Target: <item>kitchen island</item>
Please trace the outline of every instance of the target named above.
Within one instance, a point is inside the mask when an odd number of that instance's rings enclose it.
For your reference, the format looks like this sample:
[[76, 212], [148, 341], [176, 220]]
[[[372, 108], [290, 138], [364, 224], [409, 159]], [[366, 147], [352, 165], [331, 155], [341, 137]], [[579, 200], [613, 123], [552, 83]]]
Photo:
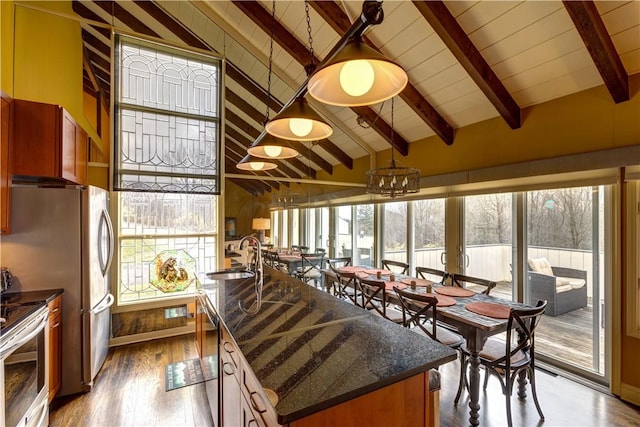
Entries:
[[[318, 426], [323, 425], [414, 426], [432, 424], [437, 418], [438, 406], [429, 400], [429, 370], [456, 359], [455, 351], [439, 343], [303, 283], [277, 270], [264, 268], [266, 273], [261, 309], [254, 315], [240, 309], [240, 305], [249, 308], [256, 298], [252, 279], [211, 281], [200, 285], [201, 292], [219, 323], [221, 401], [220, 410], [223, 425], [248, 425], [247, 419], [253, 416], [258, 425]], [[235, 382], [226, 380], [225, 376], [234, 374], [241, 391], [233, 390]], [[240, 409], [230, 408], [231, 400], [240, 400]]]

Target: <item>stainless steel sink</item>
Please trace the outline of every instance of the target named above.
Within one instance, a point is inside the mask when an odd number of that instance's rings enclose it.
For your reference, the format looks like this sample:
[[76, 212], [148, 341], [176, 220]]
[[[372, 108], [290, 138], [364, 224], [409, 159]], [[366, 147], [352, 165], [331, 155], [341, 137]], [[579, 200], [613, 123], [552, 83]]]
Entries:
[[252, 278], [256, 275], [254, 272], [247, 270], [231, 269], [219, 270], [221, 271], [210, 272], [206, 273], [207, 278], [214, 280], [240, 280]]

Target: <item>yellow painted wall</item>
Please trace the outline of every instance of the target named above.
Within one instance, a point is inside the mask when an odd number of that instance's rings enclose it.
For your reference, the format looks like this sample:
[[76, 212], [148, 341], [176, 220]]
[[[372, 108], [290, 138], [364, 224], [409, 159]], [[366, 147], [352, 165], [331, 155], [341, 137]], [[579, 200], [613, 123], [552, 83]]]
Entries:
[[[83, 55], [80, 23], [64, 16], [59, 16], [54, 13], [74, 15], [70, 1], [45, 1], [43, 2], [29, 2], [27, 6], [15, 4], [15, 24], [13, 76], [13, 98], [24, 99], [60, 105], [67, 109], [77, 122], [88, 132], [89, 136], [101, 146], [101, 139], [84, 114], [82, 80], [82, 67]], [[11, 61], [2, 51], [3, 69], [6, 61]], [[47, 10], [45, 11], [34, 9], [28, 6]]]
[[13, 97], [13, 31], [14, 27], [13, 18], [13, 0], [0, 1], [0, 89], [11, 97]]

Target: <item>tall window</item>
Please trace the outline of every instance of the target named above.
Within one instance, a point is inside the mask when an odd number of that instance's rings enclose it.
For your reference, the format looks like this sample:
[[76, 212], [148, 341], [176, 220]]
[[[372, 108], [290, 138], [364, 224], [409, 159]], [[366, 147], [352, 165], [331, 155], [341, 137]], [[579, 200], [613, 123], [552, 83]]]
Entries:
[[119, 259], [118, 303], [130, 303], [189, 295], [195, 291], [195, 278], [216, 267], [218, 202], [217, 197], [220, 193], [220, 90], [222, 86], [219, 59], [120, 35], [117, 42], [115, 115], [116, 119], [115, 142], [115, 160], [113, 189], [117, 191]]

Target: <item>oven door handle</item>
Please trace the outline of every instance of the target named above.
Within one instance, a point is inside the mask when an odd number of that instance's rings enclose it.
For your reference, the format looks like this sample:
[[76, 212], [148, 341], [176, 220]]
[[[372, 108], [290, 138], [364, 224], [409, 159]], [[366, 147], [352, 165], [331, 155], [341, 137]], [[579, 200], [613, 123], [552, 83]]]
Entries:
[[[16, 348], [17, 348], [30, 340], [43, 330], [47, 323], [48, 319], [48, 313], [45, 309], [42, 315], [41, 313], [42, 319], [40, 320], [34, 319], [31, 325], [27, 326], [26, 330], [20, 331], [21, 334], [25, 333], [28, 334], [20, 338], [15, 342], [12, 343], [6, 348], [1, 349], [2, 355], [7, 354], [12, 352]], [[32, 324], [38, 322], [36, 326], [32, 326]]]

